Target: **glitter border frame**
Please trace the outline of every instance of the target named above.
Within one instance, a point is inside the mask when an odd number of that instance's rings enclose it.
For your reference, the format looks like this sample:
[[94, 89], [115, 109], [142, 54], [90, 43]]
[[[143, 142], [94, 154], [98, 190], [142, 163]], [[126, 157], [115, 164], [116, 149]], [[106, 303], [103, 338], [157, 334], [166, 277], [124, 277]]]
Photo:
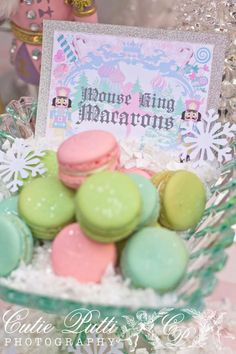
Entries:
[[149, 28], [96, 24], [91, 24], [74, 22], [54, 21], [44, 21], [43, 51], [42, 60], [40, 86], [39, 90], [38, 107], [36, 126], [36, 137], [42, 137], [46, 135], [46, 130], [48, 109], [50, 88], [51, 72], [53, 49], [53, 39], [55, 31], [64, 31], [79, 32], [120, 36], [139, 38], [144, 38], [167, 41], [175, 41], [206, 44], [214, 45], [212, 64], [212, 72], [208, 98], [208, 109], [213, 109], [217, 110], [220, 96], [223, 70], [226, 48], [229, 43], [228, 36], [222, 33], [206, 32], [190, 32], [175, 30], [168, 30]]

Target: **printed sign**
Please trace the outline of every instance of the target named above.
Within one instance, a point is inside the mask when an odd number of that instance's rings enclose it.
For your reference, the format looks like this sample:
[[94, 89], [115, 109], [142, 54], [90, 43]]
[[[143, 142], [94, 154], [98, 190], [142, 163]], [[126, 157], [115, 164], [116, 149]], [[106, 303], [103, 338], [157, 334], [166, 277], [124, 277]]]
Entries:
[[57, 137], [65, 138], [83, 130], [100, 129], [111, 131], [120, 139], [130, 138], [155, 137], [158, 145], [171, 147], [175, 148], [179, 140], [181, 128], [186, 123], [197, 123], [209, 108], [217, 108], [226, 40], [224, 35], [176, 32], [101, 25], [93, 25], [55, 22], [51, 21], [45, 23], [44, 44], [44, 52], [36, 134]]

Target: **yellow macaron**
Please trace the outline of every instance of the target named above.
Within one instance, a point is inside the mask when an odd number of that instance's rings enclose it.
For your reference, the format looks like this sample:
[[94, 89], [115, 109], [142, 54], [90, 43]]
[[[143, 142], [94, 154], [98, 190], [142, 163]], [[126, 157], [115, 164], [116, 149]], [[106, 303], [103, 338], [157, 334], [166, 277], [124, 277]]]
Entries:
[[161, 211], [159, 221], [162, 225], [170, 229], [178, 231], [185, 231], [195, 226], [201, 219], [205, 210], [206, 200], [206, 194], [204, 185], [198, 176], [191, 172], [184, 170], [178, 170], [176, 171], [164, 171], [153, 176], [152, 181], [159, 191], [161, 199]]

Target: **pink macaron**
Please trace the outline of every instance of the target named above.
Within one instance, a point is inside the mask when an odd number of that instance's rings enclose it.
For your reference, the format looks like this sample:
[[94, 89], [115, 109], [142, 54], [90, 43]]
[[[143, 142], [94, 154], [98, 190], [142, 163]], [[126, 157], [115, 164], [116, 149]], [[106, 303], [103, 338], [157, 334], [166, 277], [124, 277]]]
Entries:
[[64, 228], [53, 241], [52, 248], [52, 265], [54, 273], [59, 276], [68, 277], [72, 277], [76, 279], [81, 283], [99, 283], [106, 271], [109, 265], [115, 265], [117, 258], [117, 251], [114, 243], [106, 244], [98, 243], [86, 237], [77, 223], [74, 223]]
[[87, 131], [75, 135], [63, 142], [59, 149], [57, 154], [59, 166], [59, 178], [64, 184], [71, 188], [77, 189], [84, 181], [87, 177], [97, 172], [109, 170], [114, 170], [119, 166], [120, 156], [120, 151], [118, 143], [113, 135], [109, 132], [97, 130]]
[[152, 173], [149, 171], [143, 169], [137, 168], [133, 168], [125, 169], [127, 168], [122, 168], [121, 167], [120, 172], [127, 173], [135, 173], [144, 177], [148, 179], [151, 179], [152, 177]]

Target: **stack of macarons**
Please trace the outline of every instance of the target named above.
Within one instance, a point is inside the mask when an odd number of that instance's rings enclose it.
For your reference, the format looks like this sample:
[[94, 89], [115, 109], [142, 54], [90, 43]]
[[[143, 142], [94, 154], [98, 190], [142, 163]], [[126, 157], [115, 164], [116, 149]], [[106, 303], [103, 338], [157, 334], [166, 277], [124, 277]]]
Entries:
[[75, 135], [66, 140], [59, 148], [57, 155], [58, 156], [59, 172], [59, 176], [62, 182], [68, 187], [76, 189], [84, 182], [87, 177], [98, 172], [109, 170], [114, 170], [119, 167], [120, 159], [120, 150], [119, 145], [115, 138], [111, 133], [98, 130], [86, 131]]
[[[4, 201], [10, 208], [0, 204], [0, 213], [7, 213], [5, 229], [12, 235], [6, 244], [6, 238], [0, 235], [0, 249], [10, 250], [11, 238], [17, 246], [17, 251], [12, 252], [12, 261], [8, 264], [5, 258], [0, 256], [0, 268], [5, 270], [0, 275], [5, 276], [18, 266], [21, 260], [29, 262], [32, 256], [33, 239], [52, 241], [52, 268], [58, 276], [72, 277], [83, 283], [99, 283], [110, 265], [117, 268], [134, 287], [152, 288], [161, 293], [175, 289], [186, 274], [189, 256], [185, 242], [177, 232], [186, 230], [197, 224], [203, 215], [206, 201], [206, 194], [202, 181], [194, 174], [185, 170], [163, 172], [156, 174], [136, 168], [127, 170], [120, 166], [120, 151], [119, 144], [111, 133], [103, 131], [86, 131], [78, 134], [66, 140], [59, 148], [57, 153], [58, 169], [58, 177], [55, 173], [57, 167], [53, 158], [53, 171], [51, 174], [49, 162], [47, 176], [30, 179], [20, 192], [18, 199]], [[18, 218], [13, 220], [10, 228], [11, 218]], [[24, 227], [18, 225], [19, 220]]]

